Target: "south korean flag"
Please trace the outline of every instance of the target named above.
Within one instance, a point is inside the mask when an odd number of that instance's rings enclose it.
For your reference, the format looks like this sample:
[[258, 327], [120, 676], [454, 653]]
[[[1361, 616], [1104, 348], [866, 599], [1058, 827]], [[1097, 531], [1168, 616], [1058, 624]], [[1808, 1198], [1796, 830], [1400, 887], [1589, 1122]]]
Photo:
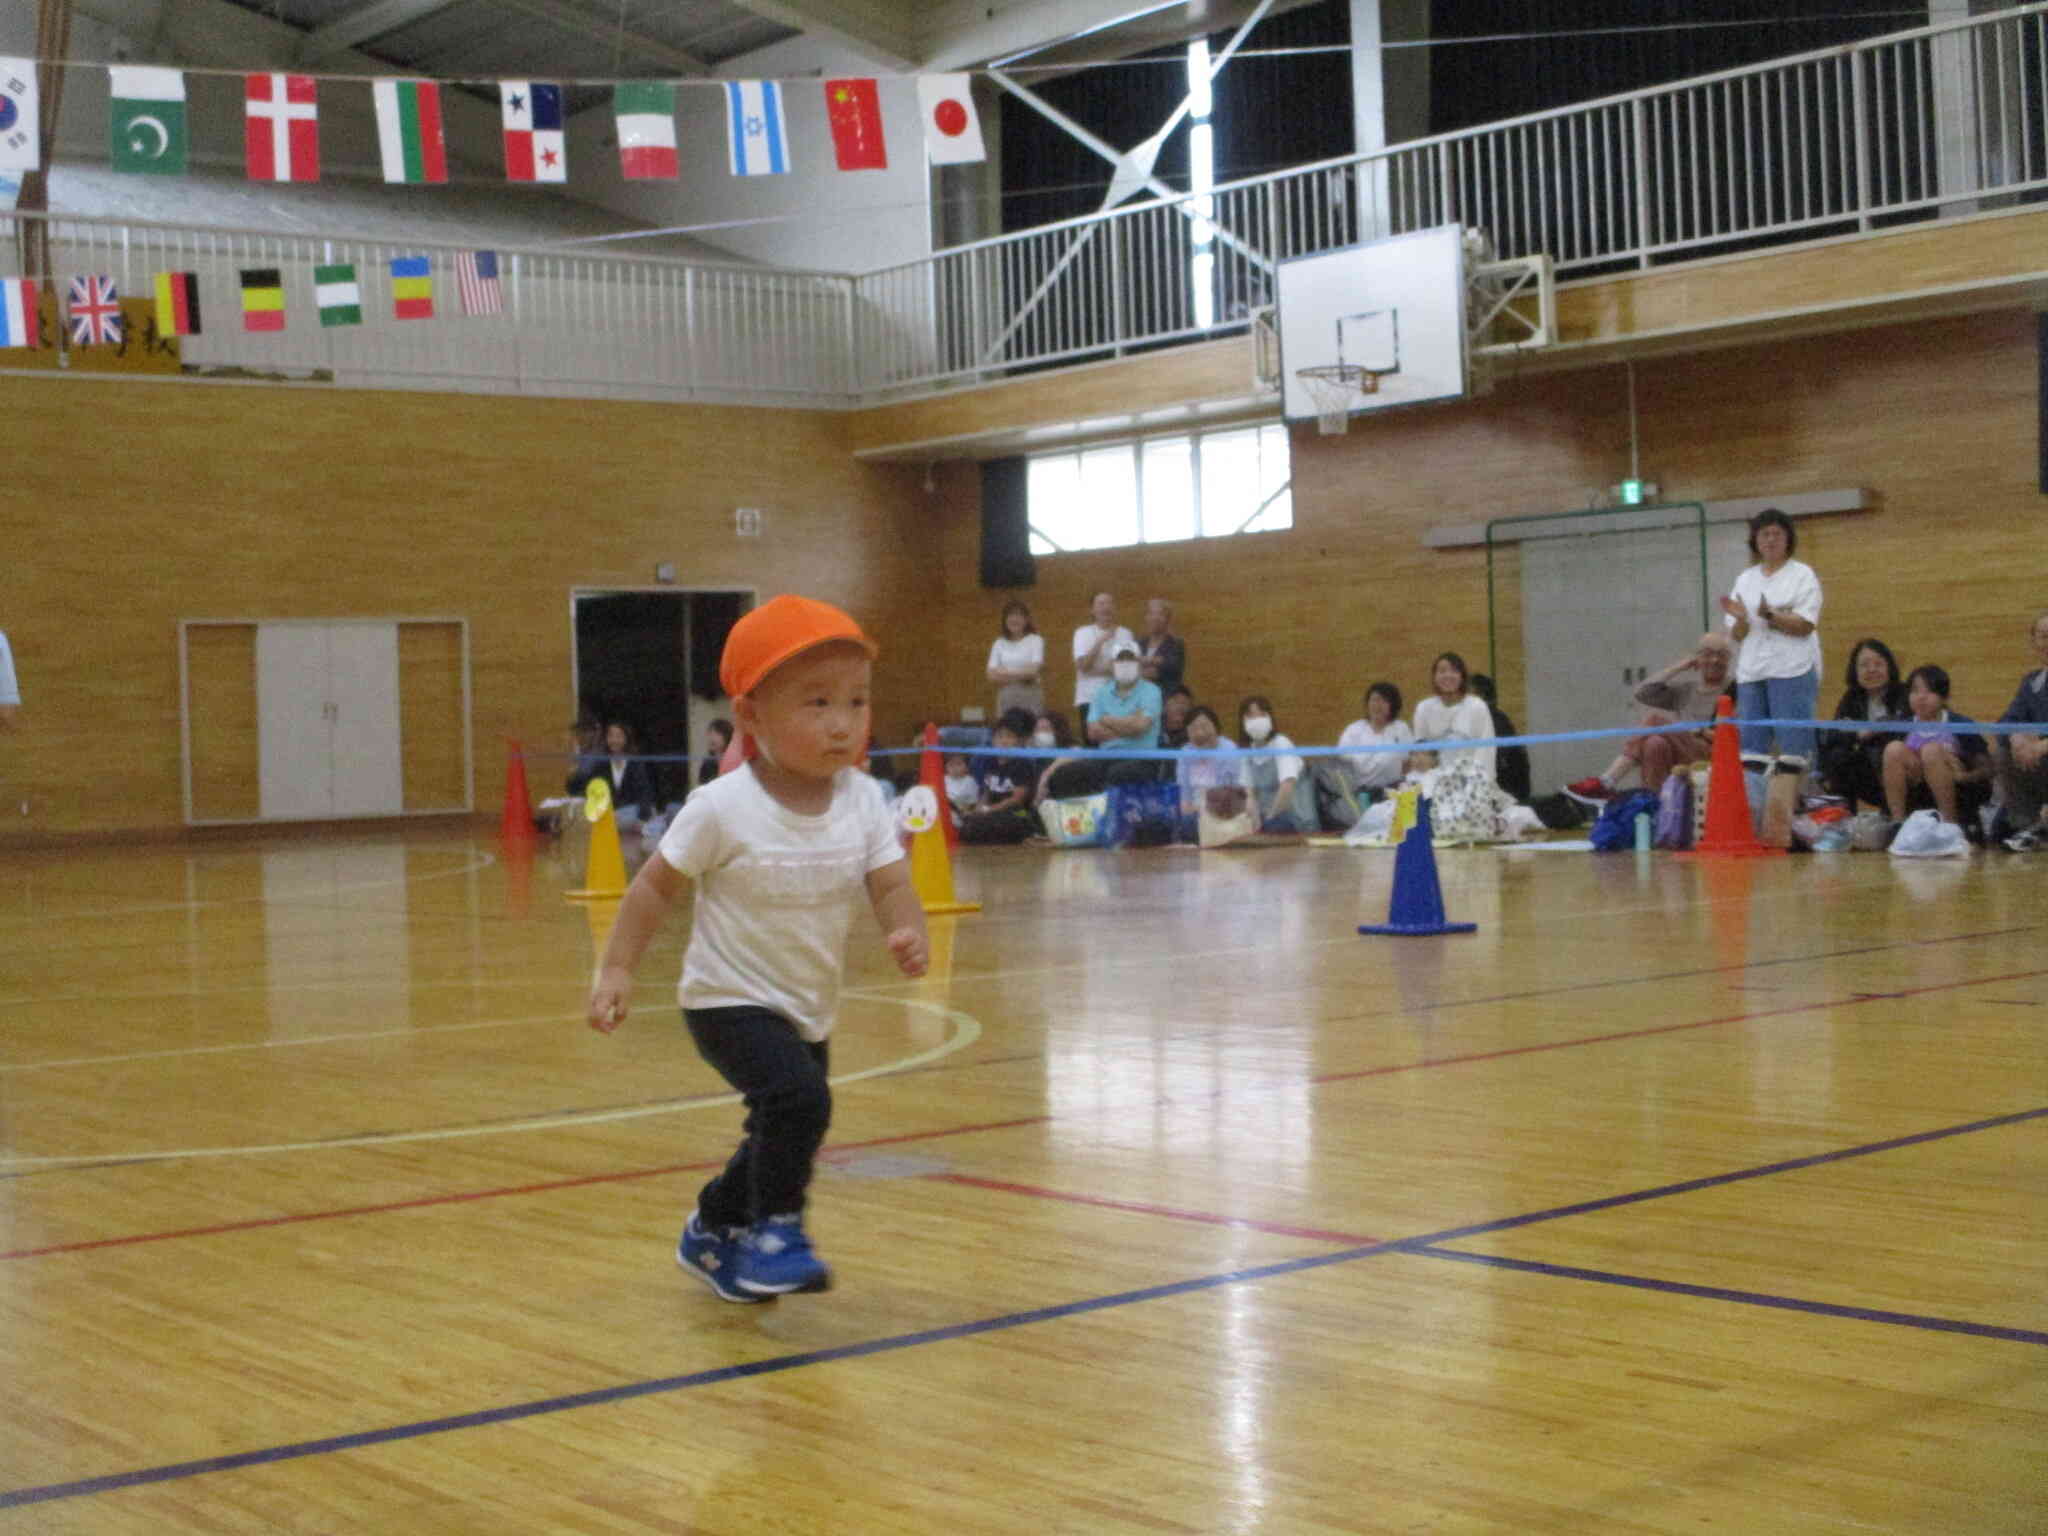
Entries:
[[25, 58], [0, 57], [0, 170], [33, 170], [39, 168], [38, 96], [34, 61]]

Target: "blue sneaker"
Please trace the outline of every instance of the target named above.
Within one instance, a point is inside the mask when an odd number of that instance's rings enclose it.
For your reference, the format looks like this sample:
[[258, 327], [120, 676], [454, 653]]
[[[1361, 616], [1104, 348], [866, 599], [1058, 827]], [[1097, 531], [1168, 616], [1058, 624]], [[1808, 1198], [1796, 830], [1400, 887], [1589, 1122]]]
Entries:
[[738, 1289], [735, 1283], [741, 1240], [729, 1233], [715, 1233], [702, 1225], [698, 1213], [693, 1211], [681, 1235], [676, 1254], [678, 1265], [705, 1282], [720, 1298], [730, 1302], [752, 1304], [767, 1298]]
[[829, 1268], [817, 1257], [803, 1228], [800, 1214], [766, 1218], [739, 1238], [736, 1286], [755, 1299], [797, 1292], [821, 1292], [830, 1289], [833, 1280]]

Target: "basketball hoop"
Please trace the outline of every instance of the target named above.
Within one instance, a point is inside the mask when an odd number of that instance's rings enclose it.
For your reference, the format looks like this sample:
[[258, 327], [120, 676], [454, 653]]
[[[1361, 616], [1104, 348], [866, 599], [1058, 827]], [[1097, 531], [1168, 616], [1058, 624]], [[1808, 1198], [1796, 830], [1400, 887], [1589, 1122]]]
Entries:
[[1377, 392], [1380, 371], [1350, 364], [1335, 364], [1300, 368], [1295, 373], [1316, 403], [1319, 431], [1322, 435], [1337, 435], [1347, 432], [1349, 415], [1357, 402]]

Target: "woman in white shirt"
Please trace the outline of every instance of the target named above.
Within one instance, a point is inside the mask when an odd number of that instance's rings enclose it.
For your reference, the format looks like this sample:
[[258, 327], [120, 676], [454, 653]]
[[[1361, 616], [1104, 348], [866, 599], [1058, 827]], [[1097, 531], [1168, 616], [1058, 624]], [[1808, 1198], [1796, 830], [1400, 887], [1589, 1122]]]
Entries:
[[1278, 834], [1315, 832], [1318, 828], [1313, 795], [1301, 758], [1293, 753], [1294, 743], [1278, 729], [1269, 698], [1254, 694], [1241, 701], [1239, 719], [1244, 746], [1265, 751], [1247, 757], [1242, 768], [1243, 782], [1250, 791], [1261, 832]]
[[[1403, 699], [1396, 685], [1383, 681], [1372, 684], [1363, 698], [1364, 717], [1347, 724], [1336, 743], [1341, 750], [1408, 743], [1415, 739], [1408, 725], [1398, 718]], [[1354, 751], [1347, 757], [1356, 790], [1382, 792], [1397, 786], [1403, 775], [1405, 753], [1387, 750], [1383, 751]]]
[[[1484, 700], [1468, 690], [1469, 670], [1460, 654], [1448, 652], [1440, 654], [1432, 664], [1433, 697], [1419, 701], [1413, 716], [1413, 738], [1418, 741], [1455, 738], [1483, 740], [1494, 736], [1491, 713]], [[1444, 767], [1459, 759], [1470, 758], [1479, 762], [1485, 783], [1494, 782], [1496, 748], [1488, 746], [1463, 750], [1448, 750], [1440, 753], [1440, 762]]]
[[1811, 727], [1766, 727], [1748, 722], [1770, 719], [1812, 720], [1815, 714], [1822, 671], [1818, 623], [1822, 606], [1822, 588], [1812, 568], [1792, 558], [1798, 538], [1788, 516], [1772, 507], [1750, 521], [1748, 547], [1758, 561], [1738, 576], [1733, 593], [1720, 599], [1736, 647], [1737, 716], [1742, 720], [1741, 745], [1744, 754], [1762, 755], [1768, 751], [1774, 728], [1780, 766], [1802, 772], [1813, 759], [1815, 732]]
[[1041, 678], [1044, 665], [1044, 640], [1034, 624], [1028, 605], [1014, 599], [1005, 605], [1002, 614], [1003, 633], [993, 643], [987, 666], [987, 677], [998, 686], [996, 717], [1020, 708], [1036, 715], [1044, 706]]

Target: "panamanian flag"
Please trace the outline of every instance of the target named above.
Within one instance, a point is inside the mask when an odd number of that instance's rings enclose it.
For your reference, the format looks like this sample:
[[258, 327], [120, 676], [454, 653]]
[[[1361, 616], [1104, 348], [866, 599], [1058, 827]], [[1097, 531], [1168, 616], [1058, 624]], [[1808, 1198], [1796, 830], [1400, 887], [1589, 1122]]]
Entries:
[[727, 82], [729, 150], [732, 175], [739, 176], [786, 174], [790, 168], [787, 155], [787, 138], [779, 84], [772, 80], [743, 80]]
[[35, 348], [39, 343], [36, 283], [29, 279], [0, 279], [0, 348]]
[[501, 111], [506, 177], [512, 182], [566, 183], [566, 153], [561, 86], [547, 82], [505, 81], [501, 83]]
[[69, 286], [68, 299], [71, 339], [75, 345], [118, 344], [123, 340], [123, 321], [116, 284], [109, 276], [95, 274], [74, 277]]

